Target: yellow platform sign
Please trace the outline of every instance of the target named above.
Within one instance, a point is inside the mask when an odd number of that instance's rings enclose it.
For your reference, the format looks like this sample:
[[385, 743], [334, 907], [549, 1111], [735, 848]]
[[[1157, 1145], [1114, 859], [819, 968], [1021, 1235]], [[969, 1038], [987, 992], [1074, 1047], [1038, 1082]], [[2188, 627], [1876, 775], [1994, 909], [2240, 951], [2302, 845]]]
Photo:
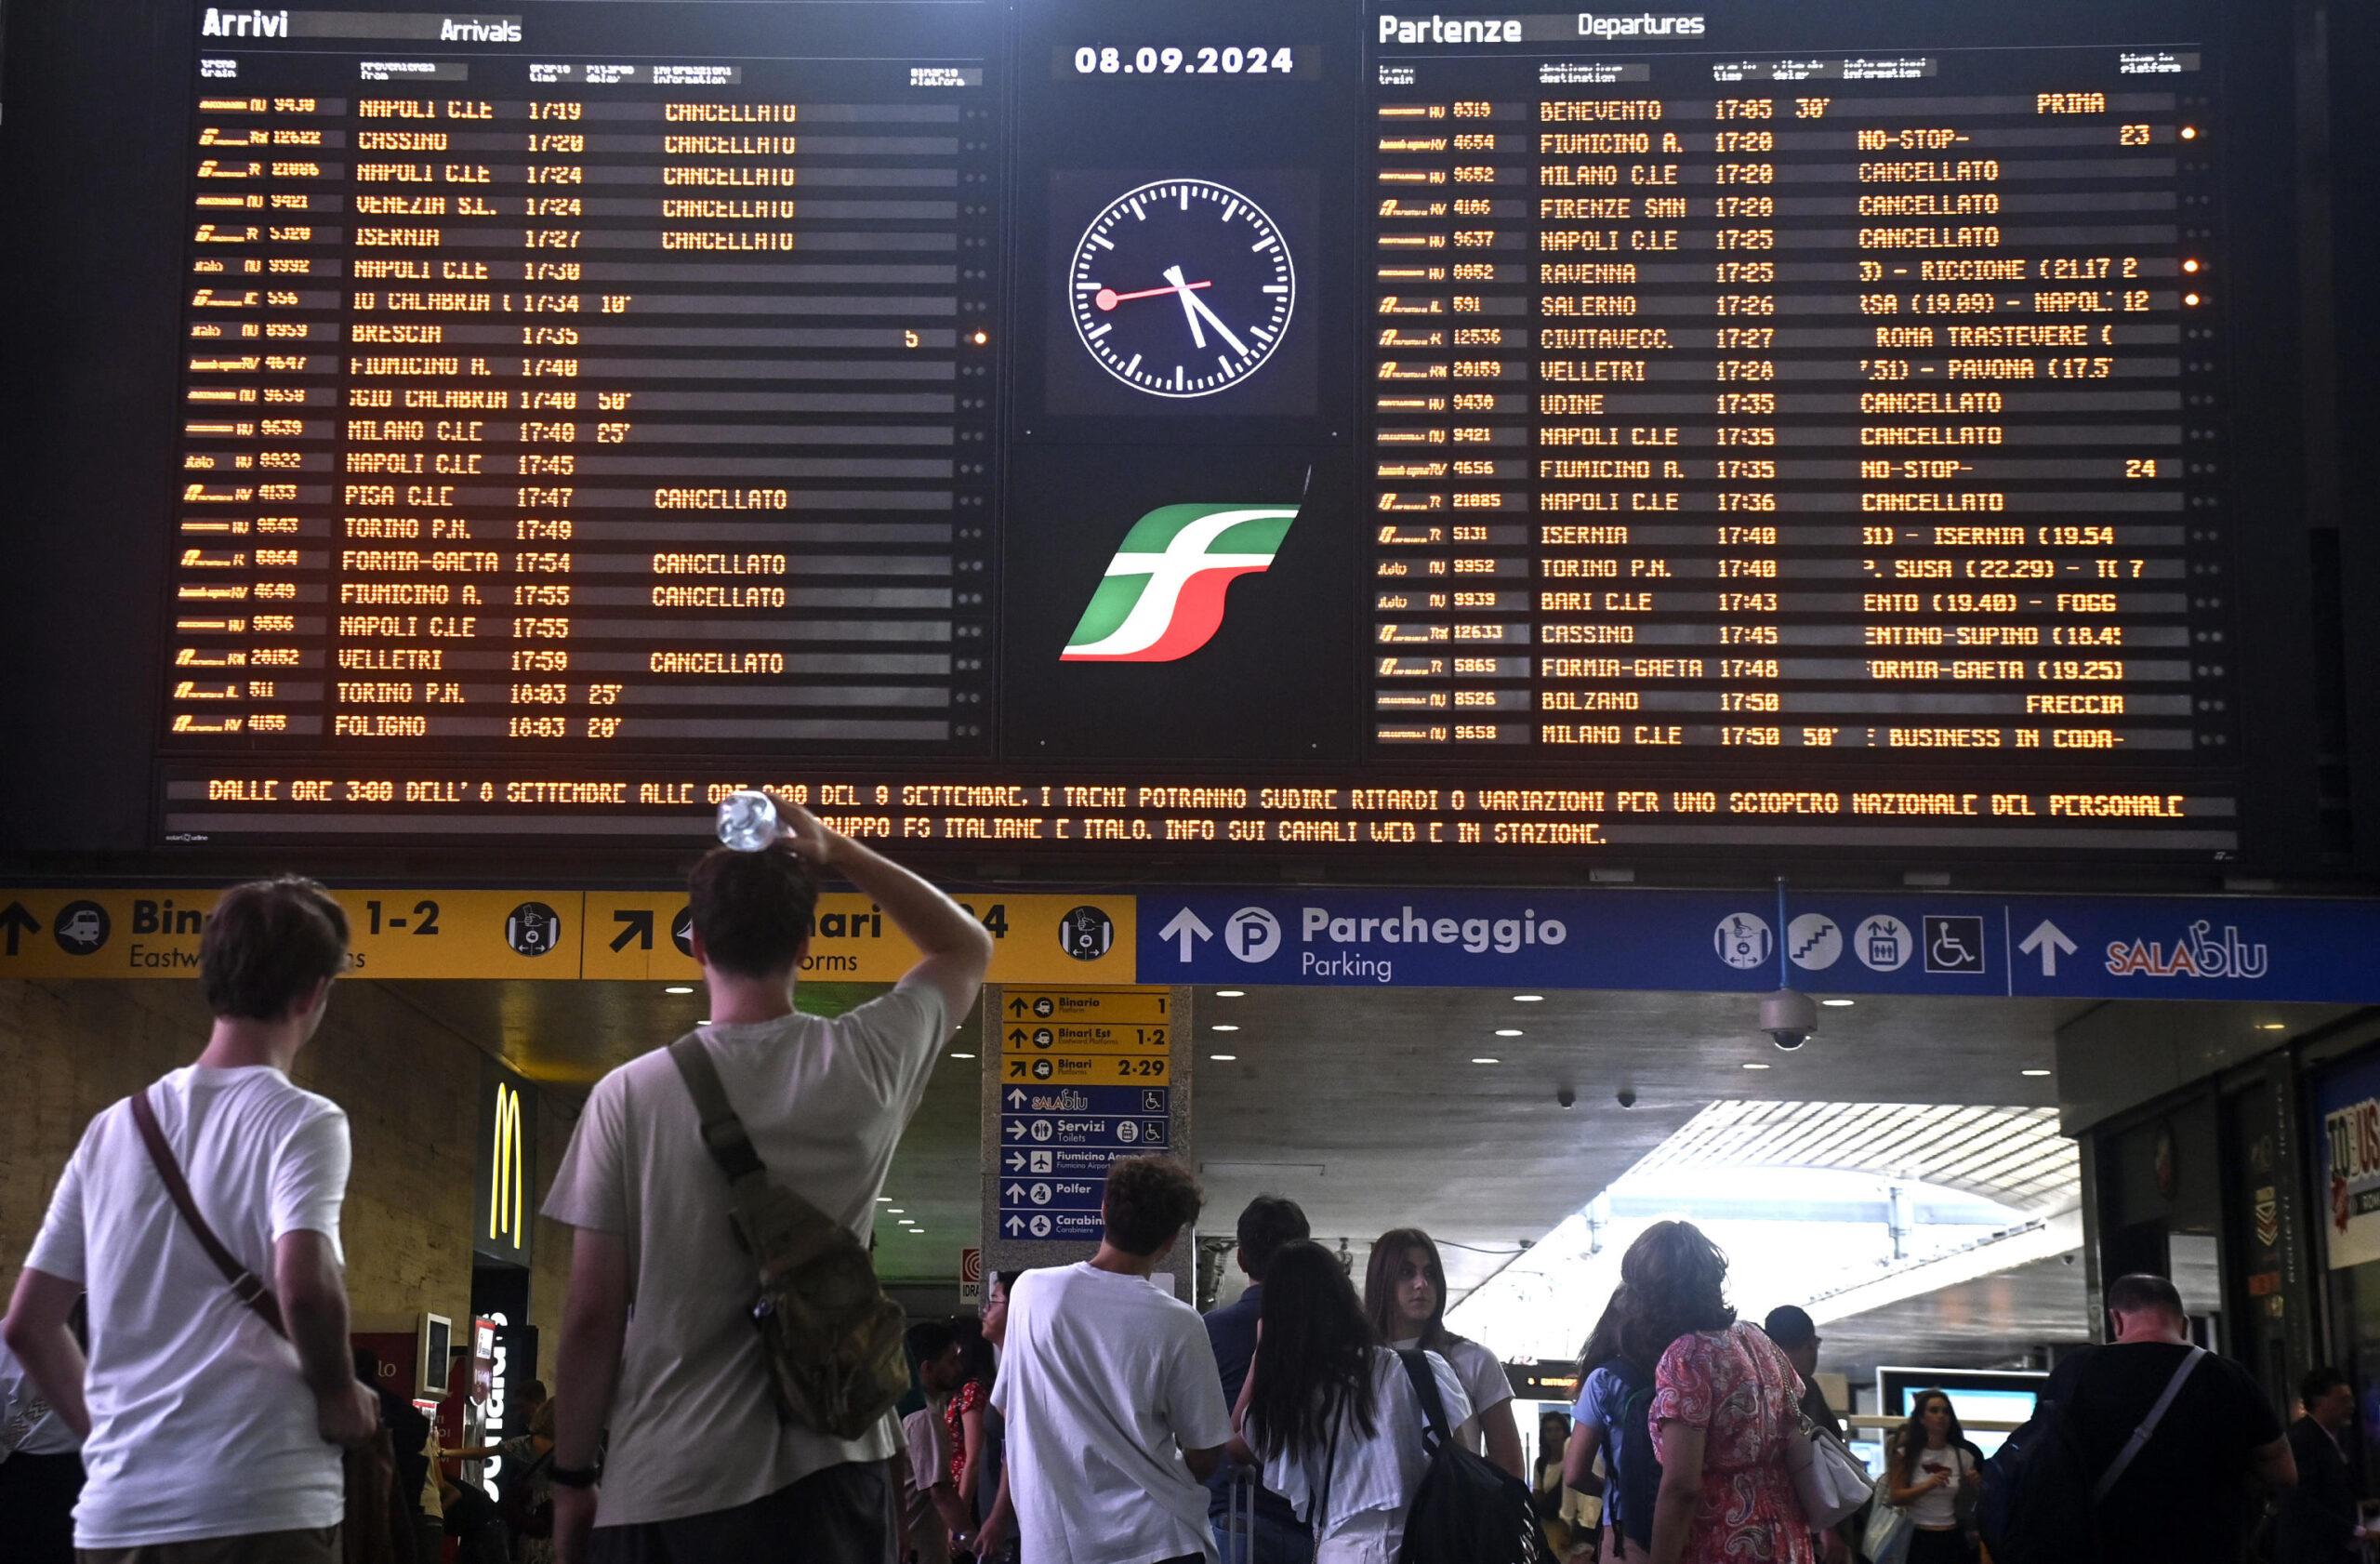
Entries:
[[1152, 1056], [1130, 1056], [1108, 1054], [1022, 1054], [1012, 1053], [1005, 1055], [1000, 1079], [1010, 1081], [1085, 1085], [1162, 1084], [1170, 1079], [1170, 1056], [1162, 1054]]
[[[1091, 982], [1132, 976], [1135, 963], [1136, 902], [1130, 895], [1030, 893], [961, 895], [960, 900], [995, 937], [989, 982]], [[583, 974], [588, 977], [693, 981], [699, 973], [688, 951], [692, 915], [683, 894], [588, 892]], [[802, 976], [853, 982], [894, 982], [919, 960], [918, 951], [872, 901], [856, 894], [828, 893], [820, 897], [811, 951], [801, 969]]]
[[1005, 1051], [1028, 1056], [1051, 1052], [1082, 1054], [1162, 1054], [1169, 1049], [1172, 1027], [1166, 1024], [1142, 1025], [1102, 1024], [1064, 1025], [1028, 1020], [1004, 1022], [1001, 1033]]
[[1173, 990], [1165, 987], [1120, 987], [1088, 988], [1048, 988], [1011, 986], [1002, 997], [1003, 1019], [1012, 1023], [1111, 1023], [1160, 1026], [1170, 1022]]
[[[683, 892], [353, 889], [333, 886], [349, 920], [357, 975], [395, 979], [503, 978], [694, 981], [700, 974], [685, 948], [691, 922]], [[0, 978], [188, 978], [197, 976], [201, 934], [220, 888], [141, 890], [0, 889]], [[1137, 905], [1131, 895], [1034, 893], [970, 895], [961, 899], [996, 938], [991, 982], [1089, 985], [1134, 975]], [[918, 952], [872, 902], [853, 893], [828, 893], [819, 899], [817, 930], [802, 975], [854, 982], [894, 982], [918, 960]]]
[[[390, 978], [578, 978], [583, 892], [575, 891], [333, 889], [347, 915], [356, 975]], [[173, 890], [0, 890], [0, 978], [190, 978], [198, 975], [200, 937], [219, 889]]]

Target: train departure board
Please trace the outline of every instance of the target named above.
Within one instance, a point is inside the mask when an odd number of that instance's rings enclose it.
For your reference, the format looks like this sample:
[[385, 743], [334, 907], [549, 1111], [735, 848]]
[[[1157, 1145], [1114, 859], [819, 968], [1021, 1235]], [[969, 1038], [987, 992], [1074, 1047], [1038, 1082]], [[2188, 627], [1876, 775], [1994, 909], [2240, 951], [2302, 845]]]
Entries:
[[2218, 0], [1958, 7], [1732, 0], [1623, 12], [1247, 0], [1163, 8], [1073, 0], [530, 0], [486, 14], [337, 0], [319, 9], [183, 5], [124, 59], [128, 139], [172, 203], [137, 213], [142, 289], [97, 287], [121, 343], [113, 457], [13, 452], [135, 568], [126, 603], [91, 605], [153, 712], [150, 842], [670, 842], [737, 785], [781, 786], [851, 830], [911, 850], [1000, 847], [1002, 861], [1385, 854], [1439, 866], [1551, 851], [1577, 864], [1850, 851], [1886, 861], [2254, 861], [2263, 696], [2299, 675], [2299, 484], [2289, 52], [2257, 7]]

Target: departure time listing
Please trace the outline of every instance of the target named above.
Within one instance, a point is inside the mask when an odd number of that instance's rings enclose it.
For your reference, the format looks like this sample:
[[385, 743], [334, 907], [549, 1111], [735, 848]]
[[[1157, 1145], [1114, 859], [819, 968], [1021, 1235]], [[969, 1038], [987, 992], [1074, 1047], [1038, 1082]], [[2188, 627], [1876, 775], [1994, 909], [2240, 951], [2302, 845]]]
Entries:
[[1467, 21], [1380, 18], [1368, 79], [1371, 732], [1382, 750], [1487, 749], [1554, 758], [1607, 751], [1892, 751], [1957, 765], [2221, 761], [2231, 739], [2216, 403], [2221, 309], [2209, 62], [2195, 50], [2145, 46], [1730, 53], [1722, 17], [1593, 17]]

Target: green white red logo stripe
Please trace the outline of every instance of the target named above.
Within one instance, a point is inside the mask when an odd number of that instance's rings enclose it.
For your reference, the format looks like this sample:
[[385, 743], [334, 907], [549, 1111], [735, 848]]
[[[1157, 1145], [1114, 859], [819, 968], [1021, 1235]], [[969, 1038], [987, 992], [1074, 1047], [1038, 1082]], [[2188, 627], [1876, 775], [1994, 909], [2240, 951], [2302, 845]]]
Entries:
[[1132, 524], [1061, 655], [1061, 660], [1162, 662], [1179, 659], [1203, 647], [1222, 625], [1226, 590], [1234, 578], [1269, 568], [1298, 512], [1298, 506], [1176, 504], [1155, 509]]

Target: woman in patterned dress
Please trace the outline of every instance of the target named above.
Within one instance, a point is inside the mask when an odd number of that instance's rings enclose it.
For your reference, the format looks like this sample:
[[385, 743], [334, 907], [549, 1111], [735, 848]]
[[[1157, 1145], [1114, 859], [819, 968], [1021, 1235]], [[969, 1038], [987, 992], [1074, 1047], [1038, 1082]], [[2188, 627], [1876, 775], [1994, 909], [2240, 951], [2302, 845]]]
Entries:
[[1801, 1508], [1786, 1463], [1789, 1439], [1798, 1438], [1799, 1378], [1780, 1350], [1757, 1328], [1739, 1321], [1725, 1298], [1726, 1258], [1707, 1237], [1687, 1222], [1655, 1224], [1632, 1245], [1621, 1266], [1630, 1314], [1622, 1334], [1632, 1355], [1658, 1364], [1650, 1414], [1661, 1471], [1653, 1526], [1651, 1564], [1815, 1564], [1811, 1529]]

